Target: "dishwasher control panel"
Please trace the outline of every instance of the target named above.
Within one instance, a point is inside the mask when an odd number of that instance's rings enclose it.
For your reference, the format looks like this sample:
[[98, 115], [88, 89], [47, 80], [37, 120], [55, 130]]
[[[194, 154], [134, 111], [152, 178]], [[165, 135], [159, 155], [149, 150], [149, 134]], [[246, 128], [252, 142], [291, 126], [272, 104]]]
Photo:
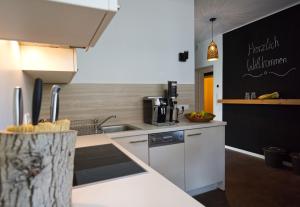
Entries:
[[173, 144], [182, 143], [184, 142], [184, 131], [174, 131], [170, 132], [166, 132], [149, 134], [148, 137], [149, 148], [150, 147], [155, 147], [160, 146]]

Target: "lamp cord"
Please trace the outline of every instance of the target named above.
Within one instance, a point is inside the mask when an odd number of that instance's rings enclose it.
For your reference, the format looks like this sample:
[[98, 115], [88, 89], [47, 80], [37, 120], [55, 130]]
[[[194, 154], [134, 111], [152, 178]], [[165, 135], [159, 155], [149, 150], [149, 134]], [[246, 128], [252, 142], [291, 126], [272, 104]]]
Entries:
[[212, 42], [213, 40], [213, 22], [215, 21], [212, 21]]

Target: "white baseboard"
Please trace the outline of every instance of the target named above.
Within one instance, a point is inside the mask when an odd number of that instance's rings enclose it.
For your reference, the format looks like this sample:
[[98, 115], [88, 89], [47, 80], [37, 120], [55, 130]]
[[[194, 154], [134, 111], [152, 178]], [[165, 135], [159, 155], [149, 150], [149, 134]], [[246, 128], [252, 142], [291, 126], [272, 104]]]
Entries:
[[262, 159], [265, 159], [264, 155], [259, 154], [255, 153], [240, 149], [225, 145], [225, 148], [230, 150], [238, 152], [249, 155], [255, 157]]
[[[265, 156], [260, 154], [255, 153], [240, 149], [225, 145], [225, 149], [227, 149], [241, 153], [252, 156], [257, 158], [264, 159], [265, 159]], [[292, 167], [292, 163], [285, 161], [283, 161], [283, 165], [288, 167]]]

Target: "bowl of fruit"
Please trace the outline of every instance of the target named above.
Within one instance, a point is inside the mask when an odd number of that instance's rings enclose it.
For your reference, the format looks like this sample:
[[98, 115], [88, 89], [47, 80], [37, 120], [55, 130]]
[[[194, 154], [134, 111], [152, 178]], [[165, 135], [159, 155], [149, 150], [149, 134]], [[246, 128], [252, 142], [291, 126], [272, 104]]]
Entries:
[[185, 116], [189, 121], [194, 122], [208, 122], [214, 119], [215, 117], [215, 115], [211, 113], [203, 111], [199, 112], [193, 112], [185, 114]]

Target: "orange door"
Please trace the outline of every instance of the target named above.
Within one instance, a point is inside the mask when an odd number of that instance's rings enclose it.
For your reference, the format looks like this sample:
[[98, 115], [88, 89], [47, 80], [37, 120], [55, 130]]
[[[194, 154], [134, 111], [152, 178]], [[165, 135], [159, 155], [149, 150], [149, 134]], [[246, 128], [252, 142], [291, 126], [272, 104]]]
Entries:
[[204, 79], [204, 111], [208, 112], [213, 113], [213, 76], [205, 76]]

